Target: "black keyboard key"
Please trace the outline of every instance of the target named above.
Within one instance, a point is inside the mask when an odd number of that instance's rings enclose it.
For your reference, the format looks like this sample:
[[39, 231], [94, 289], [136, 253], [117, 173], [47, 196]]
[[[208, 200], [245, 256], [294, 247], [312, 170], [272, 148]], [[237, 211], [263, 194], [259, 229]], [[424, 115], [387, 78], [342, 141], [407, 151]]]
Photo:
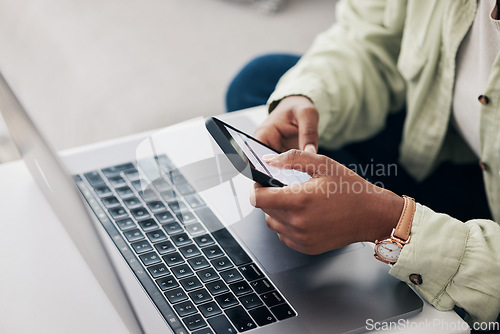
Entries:
[[175, 222], [168, 223], [164, 225], [163, 224], [163, 229], [165, 230], [168, 235], [172, 235], [177, 234], [183, 232], [183, 228], [178, 223], [174, 221]]
[[194, 194], [195, 195], [186, 196], [185, 199], [186, 201], [193, 209], [205, 206], [205, 203], [198, 195]]
[[136, 227], [135, 223], [129, 218], [122, 220], [116, 222], [119, 228], [123, 231]]
[[265, 307], [258, 307], [260, 308], [253, 309], [248, 312], [259, 326], [264, 326], [271, 323], [276, 322], [276, 319], [269, 310]]
[[223, 251], [222, 250], [219, 246], [215, 245], [213, 245], [202, 249], [203, 253], [210, 259], [216, 258], [224, 255]]
[[91, 172], [85, 173], [84, 175], [87, 180], [92, 187], [98, 187], [103, 186], [106, 184], [104, 180], [101, 176], [98, 171], [93, 171]]
[[236, 330], [226, 317], [224, 315], [220, 315], [209, 319], [207, 320], [208, 322], [217, 334], [232, 334], [236, 333]]
[[262, 278], [264, 279], [257, 280], [250, 283], [251, 287], [259, 294], [265, 293], [273, 290], [274, 288], [270, 282], [266, 278]]
[[220, 278], [216, 271], [212, 268], [208, 268], [206, 269], [200, 270], [196, 272], [196, 273], [204, 283], [206, 283], [214, 280]]
[[199, 249], [194, 244], [190, 244], [192, 245], [189, 245], [182, 247], [179, 249], [181, 253], [184, 257], [189, 258], [200, 255], [201, 253]]
[[240, 302], [247, 310], [250, 309], [261, 306], [263, 306], [263, 303], [259, 297], [254, 293], [239, 298]]
[[220, 308], [214, 301], [208, 303], [198, 306], [198, 307], [201, 313], [207, 318], [222, 313], [221, 309]]
[[159, 242], [167, 239], [167, 237], [163, 231], [159, 230], [154, 230], [156, 231], [153, 231], [146, 233], [147, 236], [153, 244], [154, 243]]
[[175, 310], [176, 310], [181, 317], [183, 317], [197, 312], [197, 310], [193, 303], [190, 301], [187, 301], [174, 305]]
[[162, 257], [166, 263], [170, 266], [172, 266], [183, 263], [184, 261], [183, 257], [177, 252], [176, 252], [169, 254]]
[[[220, 245], [225, 251], [234, 263], [238, 266], [251, 262], [251, 258], [248, 255], [229, 232], [224, 228], [219, 230], [212, 233], [213, 237], [218, 241]], [[207, 208], [202, 208], [209, 210], [212, 215], [214, 214]], [[197, 210], [197, 214], [201, 217]]]
[[202, 283], [200, 281], [196, 276], [192, 276], [181, 280], [180, 281], [181, 286], [187, 291], [195, 290], [196, 289], [203, 287]]
[[232, 283], [243, 279], [242, 275], [240, 274], [238, 270], [233, 268], [229, 270], [221, 272], [220, 274], [226, 283]]
[[202, 225], [200, 223], [196, 222], [195, 223], [189, 224], [185, 226], [186, 231], [192, 236], [195, 236], [204, 233], [206, 233], [206, 231]]
[[170, 290], [164, 293], [165, 297], [173, 304], [182, 301], [187, 300], [188, 298], [187, 294], [181, 288], [177, 288], [177, 289]]
[[249, 285], [246, 281], [240, 281], [229, 285], [230, 288], [233, 292], [235, 294], [238, 296], [253, 292], [253, 291]]
[[177, 277], [175, 278], [183, 278], [188, 276], [193, 275], [193, 271], [191, 269], [187, 264], [183, 264], [183, 265], [176, 266], [171, 268], [172, 273]]
[[149, 202], [156, 201], [160, 200], [154, 191], [150, 189], [146, 189], [143, 191], [138, 191], [140, 195], [143, 199], [145, 202]]
[[214, 334], [214, 332], [208, 327], [204, 327], [206, 328], [203, 328], [192, 333], [193, 334]]
[[212, 295], [218, 295], [229, 291], [229, 289], [223, 281], [219, 280], [217, 280], [217, 281], [209, 283], [206, 286]]
[[174, 190], [170, 189], [168, 190], [160, 191], [160, 194], [163, 199], [168, 202], [171, 202], [179, 198], [179, 196]]
[[178, 192], [184, 196], [189, 195], [194, 193], [195, 191], [193, 187], [187, 183], [183, 184], [175, 184], [177, 188]]
[[154, 219], [146, 219], [148, 220], [140, 221], [139, 224], [143, 231], [148, 231], [155, 230], [158, 226]]
[[234, 267], [233, 266], [233, 265], [228, 258], [224, 256], [225, 257], [218, 258], [216, 259], [211, 261], [212, 265], [219, 271], [220, 271]]
[[268, 307], [272, 307], [285, 302], [285, 301], [281, 295], [276, 291], [272, 291], [261, 295], [262, 300], [263, 300]]
[[122, 172], [126, 171], [127, 170], [135, 169], [134, 165], [131, 163], [124, 163], [126, 164], [121, 164], [119, 165], [106, 168], [102, 169], [103, 174], [107, 176], [107, 177], [111, 177], [117, 175], [118, 175]]
[[128, 213], [127, 212], [123, 207], [119, 206], [118, 206], [108, 210], [113, 219], [116, 220], [128, 217]]
[[194, 238], [195, 241], [199, 247], [204, 247], [209, 245], [214, 244], [214, 242], [213, 238], [209, 235], [203, 235]]
[[168, 253], [169, 253], [175, 250], [175, 248], [171, 242], [169, 241], [165, 241], [154, 245], [157, 251], [162, 255]]
[[121, 198], [125, 198], [134, 195], [134, 193], [132, 189], [130, 187], [126, 186], [124, 187], [123, 187], [116, 189], [116, 191]]
[[188, 262], [194, 270], [199, 270], [210, 266], [209, 262], [208, 261], [205, 257], [201, 256], [194, 258], [188, 260]]
[[143, 254], [139, 256], [144, 265], [147, 266], [161, 262], [161, 260], [159, 256], [154, 252], [150, 252], [150, 253]]
[[264, 276], [261, 271], [256, 265], [254, 262], [250, 264], [239, 267], [239, 270], [248, 281], [253, 281], [264, 277]]
[[283, 304], [273, 307], [271, 307], [271, 312], [275, 315], [278, 320], [283, 320], [292, 317], [296, 316], [296, 314], [294, 310], [287, 304]]
[[164, 276], [170, 274], [170, 273], [166, 266], [162, 263], [155, 265], [147, 268], [153, 278], [156, 278]]
[[215, 299], [219, 305], [223, 308], [227, 308], [238, 304], [238, 300], [236, 298], [232, 293], [229, 292], [215, 297]]
[[119, 200], [114, 196], [110, 196], [102, 199], [102, 202], [106, 208], [110, 208], [116, 206], [120, 204]]
[[134, 167], [124, 172], [125, 175], [128, 180], [133, 181], [137, 180], [141, 177], [140, 176], [136, 168]]
[[149, 251], [153, 250], [152, 246], [150, 244], [147, 240], [143, 240], [141, 241], [135, 242], [131, 244], [132, 247], [137, 254], [141, 254], [146, 252]]
[[174, 200], [172, 201], [167, 201], [168, 203], [169, 208], [175, 213], [173, 214], [178, 214], [182, 212], [183, 211], [188, 211], [188, 209], [186, 205], [178, 200]]
[[148, 211], [143, 207], [138, 207], [140, 208], [137, 208], [130, 210], [134, 218], [137, 219], [137, 220], [150, 218], [150, 215]]
[[126, 181], [121, 177], [119, 176], [114, 177], [108, 178], [108, 179], [110, 183], [114, 188], [117, 188], [128, 185], [127, 184]]
[[170, 183], [165, 180], [161, 179], [158, 179], [152, 182], [157, 191], [161, 193], [161, 192], [171, 190], [172, 188], [170, 184]]
[[156, 282], [160, 288], [163, 291], [175, 288], [176, 288], [180, 285], [178, 283], [172, 275], [156, 280]]
[[183, 321], [188, 328], [188, 329], [192, 331], [206, 326], [207, 325], [205, 321], [200, 314], [194, 314], [196, 315], [189, 316], [185, 318], [183, 318]]
[[254, 321], [253, 321], [245, 310], [240, 306], [236, 306], [236, 307], [225, 310], [225, 312], [228, 317], [234, 325], [238, 331], [242, 332], [250, 330], [256, 328], [257, 326]]
[[158, 213], [164, 211], [165, 211], [166, 207], [165, 206], [162, 202], [158, 201], [155, 201], [147, 203], [148, 206], [153, 213]]
[[124, 199], [123, 201], [128, 208], [134, 208], [140, 206], [141, 204], [140, 200], [136, 197], [135, 196]]
[[202, 288], [202, 289], [191, 292], [189, 294], [190, 297], [193, 302], [198, 305], [208, 301], [212, 300], [212, 298], [208, 291], [204, 288]]
[[127, 240], [130, 242], [138, 241], [139, 240], [144, 239], [144, 236], [141, 231], [137, 229], [132, 229], [134, 230], [128, 230], [124, 232], [124, 234]]
[[139, 192], [142, 192], [145, 188], [146, 190], [147, 185], [147, 181], [146, 181], [142, 179], [137, 179], [139, 180], [132, 181], [131, 183], [135, 190]]
[[176, 221], [172, 213], [171, 213], [167, 211], [160, 213], [155, 215], [155, 216], [161, 224], [165, 224], [169, 223], [174, 222]]
[[179, 247], [187, 244], [191, 243], [191, 240], [186, 233], [180, 233], [182, 234], [177, 234], [171, 237], [171, 239], [175, 245]]
[[106, 186], [102, 186], [94, 189], [97, 195], [102, 198], [112, 194], [111, 190]]
[[197, 219], [193, 212], [187, 211], [185, 211], [177, 214], [177, 218], [181, 223], [186, 224], [197, 222]]

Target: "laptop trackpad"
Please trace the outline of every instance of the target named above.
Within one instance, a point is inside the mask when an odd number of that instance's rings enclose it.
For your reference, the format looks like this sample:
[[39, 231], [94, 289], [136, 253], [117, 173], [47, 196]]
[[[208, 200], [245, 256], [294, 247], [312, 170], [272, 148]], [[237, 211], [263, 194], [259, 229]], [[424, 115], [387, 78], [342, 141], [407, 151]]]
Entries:
[[319, 262], [331, 257], [358, 249], [363, 248], [363, 244], [359, 243], [348, 246], [341, 249], [335, 250], [319, 255], [308, 255], [295, 251], [291, 249], [280, 241], [276, 233], [268, 228], [265, 222], [264, 214], [259, 210], [254, 210], [241, 221], [232, 225], [230, 228], [247, 247], [264, 268], [270, 273], [278, 273], [299, 267], [305, 265], [309, 265], [315, 262]]

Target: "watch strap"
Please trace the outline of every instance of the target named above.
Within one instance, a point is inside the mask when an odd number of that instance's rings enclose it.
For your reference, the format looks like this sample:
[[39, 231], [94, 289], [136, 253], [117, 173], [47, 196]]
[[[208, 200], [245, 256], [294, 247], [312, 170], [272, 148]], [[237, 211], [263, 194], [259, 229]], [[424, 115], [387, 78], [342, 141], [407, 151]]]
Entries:
[[416, 203], [414, 199], [410, 197], [403, 195], [404, 200], [404, 204], [402, 212], [397, 225], [393, 231], [391, 237], [394, 237], [405, 243], [409, 242], [411, 228], [416, 208]]

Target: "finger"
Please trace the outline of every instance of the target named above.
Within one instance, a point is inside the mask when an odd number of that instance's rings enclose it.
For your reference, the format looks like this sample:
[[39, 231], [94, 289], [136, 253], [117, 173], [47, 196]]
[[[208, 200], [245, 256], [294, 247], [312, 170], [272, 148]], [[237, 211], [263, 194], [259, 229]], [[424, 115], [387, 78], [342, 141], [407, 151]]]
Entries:
[[266, 214], [266, 219], [265, 217], [266, 224], [268, 227], [268, 228], [277, 233], [282, 235], [286, 235], [288, 234], [287, 227], [278, 220]]
[[254, 207], [264, 209], [262, 210], [273, 209], [289, 209], [297, 206], [297, 202], [296, 204], [297, 198], [293, 192], [291, 191], [290, 187], [264, 187], [255, 182], [255, 186], [251, 189], [250, 196], [250, 202]]
[[278, 237], [282, 243], [283, 243], [290, 248], [296, 251], [301, 252], [302, 252], [302, 248], [295, 242], [290, 238], [288, 238], [288, 237], [278, 233]]
[[330, 169], [335, 165], [332, 160], [325, 156], [303, 151], [295, 150], [290, 150], [281, 154], [270, 154], [262, 156], [262, 160], [271, 166], [284, 169], [293, 169], [307, 173], [312, 176], [321, 175], [327, 175]]
[[299, 149], [313, 153], [317, 153], [318, 141], [318, 123], [319, 119], [318, 114], [315, 108], [308, 108], [298, 111], [295, 116], [297, 120], [298, 126], [299, 145]]
[[260, 126], [254, 133], [254, 137], [258, 140], [274, 149], [278, 151], [283, 151], [284, 149], [282, 145], [282, 136], [276, 127], [272, 126]]

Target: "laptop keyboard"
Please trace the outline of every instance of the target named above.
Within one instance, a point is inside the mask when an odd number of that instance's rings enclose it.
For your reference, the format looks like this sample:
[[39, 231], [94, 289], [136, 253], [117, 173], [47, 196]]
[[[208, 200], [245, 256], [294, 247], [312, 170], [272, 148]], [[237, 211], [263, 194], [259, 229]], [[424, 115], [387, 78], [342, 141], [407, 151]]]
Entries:
[[150, 296], [175, 333], [194, 333], [198, 334], [243, 332], [296, 316], [295, 311], [217, 218], [185, 178], [166, 156], [162, 155], [138, 164], [127, 163], [75, 176], [75, 180], [83, 195]]

